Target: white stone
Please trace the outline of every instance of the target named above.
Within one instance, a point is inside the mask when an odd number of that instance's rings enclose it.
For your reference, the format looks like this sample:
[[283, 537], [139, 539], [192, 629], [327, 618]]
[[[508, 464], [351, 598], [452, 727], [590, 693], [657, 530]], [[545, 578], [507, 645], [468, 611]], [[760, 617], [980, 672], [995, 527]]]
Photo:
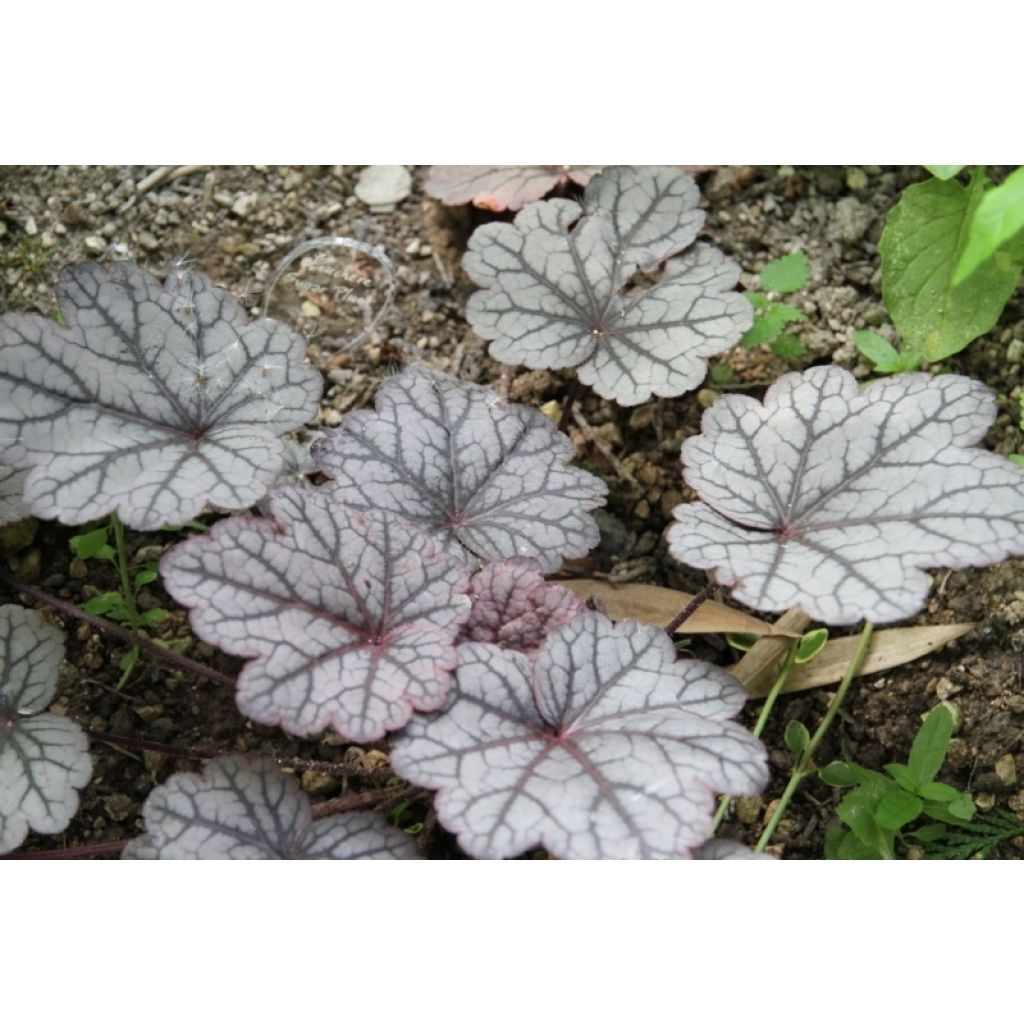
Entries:
[[374, 165], [364, 168], [360, 174], [355, 187], [356, 196], [369, 206], [383, 206], [397, 203], [408, 197], [411, 191], [412, 177], [407, 168], [401, 165]]

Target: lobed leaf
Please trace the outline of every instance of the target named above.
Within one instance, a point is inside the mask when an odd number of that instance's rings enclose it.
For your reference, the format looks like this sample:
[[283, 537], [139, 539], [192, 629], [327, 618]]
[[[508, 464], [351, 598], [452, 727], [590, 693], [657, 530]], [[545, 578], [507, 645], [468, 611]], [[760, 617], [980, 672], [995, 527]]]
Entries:
[[31, 514], [23, 499], [24, 484], [27, 474], [27, 470], [14, 470], [0, 466], [0, 527], [27, 517]]
[[29, 829], [49, 835], [64, 830], [79, 807], [77, 790], [87, 785], [93, 770], [86, 737], [78, 725], [59, 714], [41, 713], [56, 696], [58, 669], [65, 655], [62, 631], [46, 623], [36, 612], [13, 605], [0, 606], [0, 854], [21, 846]]
[[980, 383], [955, 375], [904, 374], [875, 381], [861, 391], [852, 374], [829, 365], [782, 376], [766, 393], [763, 405], [746, 396], [726, 395], [703, 415], [702, 434], [683, 443], [684, 478], [703, 500], [678, 507], [667, 538], [674, 558], [696, 567], [715, 570], [719, 583], [734, 587], [734, 597], [761, 611], [780, 611], [798, 604], [815, 620], [833, 624], [892, 621], [914, 615], [924, 603], [930, 583], [926, 567], [986, 565], [1024, 552], [1024, 471], [1006, 458], [976, 447], [995, 417], [995, 397]]
[[490, 561], [519, 556], [536, 558], [545, 572], [555, 571], [564, 559], [583, 555], [599, 541], [599, 530], [589, 511], [603, 504], [608, 489], [595, 475], [567, 465], [573, 454], [571, 442], [540, 411], [502, 401], [493, 391], [420, 367], [411, 367], [385, 381], [377, 393], [376, 409], [348, 413], [340, 429], [328, 432], [313, 446], [313, 457], [321, 471], [333, 479], [324, 489], [353, 508], [391, 510], [422, 527], [445, 551], [472, 565], [478, 557]]
[[[463, 261], [468, 276], [483, 289], [470, 297], [466, 316], [477, 335], [491, 342], [490, 354], [503, 362], [537, 368], [577, 367], [578, 378], [603, 396], [625, 405], [637, 405], [653, 396], [672, 397], [697, 387], [706, 374], [707, 359], [735, 345], [754, 320], [751, 306], [735, 289], [740, 269], [715, 248], [702, 243], [669, 261], [693, 242], [704, 221], [697, 188], [690, 176], [672, 167], [614, 168], [606, 169], [588, 183], [583, 206], [560, 198], [530, 205], [509, 223], [490, 223], [475, 230]], [[647, 288], [627, 289], [636, 269], [651, 271], [668, 259], [661, 281]]]
[[572, 620], [585, 606], [570, 590], [560, 586], [546, 583], [537, 560], [526, 558], [514, 558], [488, 564], [470, 582], [470, 597], [473, 603], [470, 616], [463, 628], [461, 640], [494, 643], [502, 647], [527, 653], [534, 652], [553, 629]]
[[6, 314], [0, 318], [0, 461], [30, 470], [24, 498], [34, 515], [76, 525], [116, 511], [128, 525], [145, 530], [189, 521], [207, 505], [233, 510], [247, 508], [263, 496], [281, 468], [284, 447], [279, 436], [313, 417], [323, 384], [319, 372], [305, 361], [305, 342], [293, 330], [266, 318], [250, 323], [239, 303], [202, 274], [178, 268], [163, 283], [134, 264], [118, 263], [106, 268], [90, 263], [65, 268], [56, 290], [66, 327], [37, 315]]
[[451, 685], [456, 659], [454, 643], [470, 611], [467, 569], [443, 553], [422, 532], [393, 513], [347, 509], [318, 489], [285, 486], [272, 491], [270, 505], [273, 520], [234, 517], [215, 524], [208, 535], [177, 544], [160, 562], [167, 592], [191, 610], [190, 620], [197, 635], [233, 655], [251, 660], [238, 678], [238, 708], [249, 717], [304, 737], [330, 727], [352, 741], [369, 742], [404, 724], [415, 710], [434, 710], [443, 705]]
[[515, 857], [538, 843], [562, 858], [641, 858], [685, 856], [710, 837], [715, 792], [754, 794], [767, 782], [766, 755], [759, 741], [729, 719], [742, 707], [744, 696], [739, 684], [720, 669], [701, 662], [677, 661], [674, 647], [663, 631], [634, 622], [615, 624], [595, 612], [581, 611], [571, 622], [549, 634], [534, 657], [488, 644], [470, 643], [460, 646], [456, 688], [448, 705], [436, 715], [414, 719], [392, 745], [393, 770], [415, 784], [439, 790], [434, 804], [439, 821], [457, 836], [462, 847], [476, 857]]
[[431, 167], [424, 185], [427, 194], [448, 205], [471, 204], [490, 211], [516, 210], [543, 197], [555, 189], [571, 182], [578, 185], [585, 185], [600, 168], [595, 166], [503, 166], [444, 165]]
[[147, 833], [129, 843], [122, 853], [122, 860], [222, 859], [239, 860], [296, 859], [414, 859], [417, 853], [414, 839], [386, 825], [380, 815], [368, 812], [349, 812], [326, 816], [314, 822], [310, 801], [293, 776], [282, 773], [272, 760], [230, 755], [211, 760], [201, 774], [177, 773], [148, 796], [143, 809]]

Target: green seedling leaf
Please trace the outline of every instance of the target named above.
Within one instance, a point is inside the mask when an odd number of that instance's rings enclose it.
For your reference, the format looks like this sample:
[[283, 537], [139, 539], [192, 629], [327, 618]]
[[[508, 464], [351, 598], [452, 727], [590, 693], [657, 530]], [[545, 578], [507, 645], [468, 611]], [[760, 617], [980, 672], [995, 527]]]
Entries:
[[[114, 554], [113, 550], [107, 543], [107, 527], [102, 527], [95, 530], [73, 536], [69, 542], [71, 549], [78, 558], [85, 560], [100, 557], [110, 558]], [[105, 548], [109, 554], [103, 553]]]
[[767, 264], [761, 273], [760, 280], [765, 289], [780, 294], [785, 294], [797, 291], [806, 285], [809, 275], [809, 269], [806, 255], [802, 252], [796, 252]]
[[897, 789], [887, 794], [879, 803], [875, 813], [875, 818], [878, 825], [885, 829], [898, 830], [917, 818], [922, 812], [924, 808], [924, 801], [902, 789]]
[[895, 325], [908, 345], [932, 363], [962, 350], [970, 341], [992, 329], [1019, 280], [1021, 267], [1006, 252], [999, 252], [977, 268], [970, 278], [955, 286], [952, 278], [968, 234], [968, 228], [982, 198], [984, 184], [977, 174], [966, 189], [955, 181], [934, 179], [906, 188], [898, 204], [890, 211], [879, 245], [883, 272], [882, 287], [884, 300]]
[[801, 638], [795, 659], [797, 664], [803, 664], [809, 662], [824, 649], [829, 635], [827, 628], [820, 628], [809, 632]]
[[934, 801], [947, 802], [957, 800], [961, 795], [954, 787], [944, 783], [934, 782], [928, 782], [917, 789], [918, 795], [927, 800]]
[[943, 181], [950, 179], [956, 176], [966, 165], [924, 165], [929, 172], [935, 177]]
[[726, 635], [726, 639], [730, 646], [737, 650], [746, 651], [750, 650], [760, 638], [757, 635], [745, 633], [730, 633]]
[[118, 592], [107, 592], [93, 597], [81, 605], [82, 610], [92, 615], [112, 615], [115, 611], [124, 610], [124, 597]]
[[955, 799], [950, 800], [947, 806], [948, 812], [955, 818], [965, 821], [970, 821], [973, 817], [976, 809], [971, 795], [967, 793], [959, 793]]
[[907, 765], [917, 780], [919, 786], [932, 781], [938, 772], [946, 756], [953, 731], [953, 719], [949, 711], [940, 705], [931, 711], [915, 737], [908, 760]]
[[919, 789], [919, 782], [914, 772], [908, 766], [901, 764], [895, 763], [884, 766], [886, 770], [898, 784], [905, 790], [911, 793], [918, 793]]
[[784, 737], [784, 741], [788, 749], [795, 755], [800, 755], [806, 748], [810, 741], [810, 736], [806, 727], [800, 721], [792, 720], [786, 726]]
[[153, 582], [158, 578], [158, 572], [150, 569], [143, 569], [136, 573], [135, 580], [136, 587], [141, 587]]
[[141, 622], [145, 625], [154, 625], [163, 621], [167, 618], [169, 613], [165, 609], [159, 608], [154, 608], [143, 613], [140, 617]]
[[840, 761], [834, 761], [820, 770], [819, 775], [823, 782], [831, 786], [839, 788], [853, 787], [857, 781], [846, 762]]
[[720, 384], [725, 383], [731, 380], [733, 376], [732, 368], [727, 363], [719, 363], [712, 366], [710, 372], [710, 377], [712, 382]]
[[910, 838], [913, 838], [923, 843], [933, 842], [937, 839], [942, 838], [948, 831], [946, 825], [939, 823], [926, 825], [906, 835]]
[[1011, 454], [1009, 457], [1011, 461], [1012, 461], [1019, 465], [1024, 466], [1024, 455], [1016, 454]]
[[841, 801], [836, 810], [837, 816], [846, 824], [861, 843], [870, 850], [883, 857], [893, 858], [891, 837], [884, 836], [874, 814], [884, 795], [876, 793], [869, 787], [859, 787], [850, 793]]
[[[783, 303], [764, 303], [762, 312], [758, 314], [752, 326], [741, 339], [741, 346], [750, 349], [777, 339], [787, 324], [806, 320], [806, 315], [801, 310]], [[756, 296], [749, 296], [752, 300]]]
[[774, 354], [781, 358], [798, 358], [802, 356], [806, 353], [806, 348], [800, 340], [791, 335], [783, 335], [772, 342], [771, 347]]
[[1024, 166], [1014, 172], [1000, 185], [987, 192], [982, 198], [968, 227], [967, 240], [958, 260], [953, 277], [954, 286], [965, 281], [1001, 249], [1012, 247], [1011, 257], [1019, 264], [1024, 257]]
[[[858, 351], [872, 363], [876, 371], [882, 373], [895, 373], [900, 372], [907, 368], [904, 364], [904, 358], [890, 342], [880, 335], [866, 330], [859, 330], [854, 332], [853, 337], [854, 344]], [[916, 355], [916, 360], [920, 363], [920, 357]]]
[[936, 821], [943, 822], [949, 825], [959, 826], [972, 819], [975, 811], [973, 801], [969, 794], [960, 794], [956, 800], [947, 802], [925, 801], [924, 814]]
[[140, 651], [139, 647], [133, 647], [118, 661], [118, 669], [127, 674], [135, 665], [138, 659]]

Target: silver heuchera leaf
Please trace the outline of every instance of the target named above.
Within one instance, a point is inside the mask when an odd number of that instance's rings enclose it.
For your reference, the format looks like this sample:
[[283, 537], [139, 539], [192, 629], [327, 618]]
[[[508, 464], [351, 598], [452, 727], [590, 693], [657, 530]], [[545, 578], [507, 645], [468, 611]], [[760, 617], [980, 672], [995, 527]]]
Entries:
[[78, 809], [78, 789], [87, 785], [93, 771], [86, 738], [80, 726], [64, 717], [43, 711], [56, 695], [58, 670], [64, 656], [63, 634], [56, 627], [46, 624], [36, 612], [13, 605], [0, 606], [0, 854], [16, 848], [24, 841], [29, 829], [46, 834], [62, 832]]
[[603, 504], [607, 491], [605, 484], [588, 472], [567, 465], [573, 454], [571, 442], [538, 410], [502, 401], [494, 391], [419, 367], [411, 367], [384, 382], [377, 393], [375, 412], [367, 410], [346, 414], [341, 429], [330, 431], [313, 447], [313, 457], [321, 471], [335, 480], [323, 486], [349, 506], [394, 511], [422, 527], [448, 552], [473, 565], [476, 556], [489, 561], [518, 556], [535, 557], [545, 572], [555, 571], [564, 559], [583, 555], [599, 541], [599, 530], [589, 511]]
[[584, 611], [547, 637], [534, 658], [488, 644], [470, 643], [460, 646], [456, 687], [449, 705], [437, 715], [415, 718], [392, 745], [392, 766], [397, 773], [415, 784], [439, 790], [434, 804], [439, 820], [476, 857], [512, 857], [539, 843], [561, 858], [660, 858], [684, 856], [710, 836], [715, 793], [755, 794], [767, 783], [766, 754], [759, 741], [730, 719], [744, 704], [740, 683], [718, 668], [701, 662], [676, 660], [675, 648], [662, 630], [635, 622], [613, 623], [596, 612]]
[[400, 830], [387, 826], [381, 816], [370, 812], [347, 812], [324, 817], [314, 822], [310, 801], [293, 776], [284, 774], [271, 760], [232, 755], [212, 760], [201, 774], [178, 773], [152, 791], [143, 808], [146, 834], [129, 843], [122, 853], [122, 860], [219, 859], [246, 860], [288, 859], [415, 859], [415, 841]]
[[455, 640], [470, 610], [467, 569], [438, 551], [425, 534], [392, 513], [352, 511], [317, 489], [284, 487], [273, 490], [269, 503], [274, 521], [236, 516], [215, 524], [209, 534], [177, 545], [160, 562], [165, 585], [171, 596], [192, 610], [190, 620], [196, 635], [234, 655], [252, 660], [237, 679], [237, 707], [250, 718], [305, 737], [329, 727], [355, 742], [369, 742], [404, 724], [415, 710], [435, 710], [445, 703], [456, 661]]
[[732, 840], [722, 839], [710, 839], [693, 852], [693, 860], [761, 860], [774, 861], [777, 859], [770, 855], [756, 852], [741, 843]]
[[672, 556], [694, 567], [715, 570], [718, 582], [733, 587], [736, 598], [761, 611], [780, 611], [799, 604], [813, 619], [828, 623], [887, 622], [911, 616], [922, 608], [930, 584], [925, 568], [978, 566], [1024, 553], [1024, 471], [1006, 458], [976, 447], [995, 417], [995, 397], [981, 384], [957, 375], [904, 374], [873, 382], [862, 390], [849, 372], [830, 365], [782, 376], [766, 393], [763, 405], [747, 396], [726, 395], [704, 414], [701, 435], [687, 440], [682, 449], [686, 481], [703, 500], [678, 507], [668, 537]]
[[27, 517], [31, 514], [24, 502], [23, 497], [24, 486], [27, 470], [14, 470], [0, 466], [0, 527]]
[[585, 606], [572, 592], [563, 587], [545, 582], [538, 561], [527, 558], [512, 558], [489, 564], [474, 576], [470, 585], [470, 597], [473, 603], [470, 616], [463, 628], [461, 640], [494, 643], [503, 647], [529, 654], [536, 650], [548, 633], [572, 620]]
[[133, 264], [117, 263], [105, 268], [89, 263], [65, 268], [56, 291], [67, 327], [37, 315], [7, 314], [0, 318], [0, 460], [16, 467], [34, 467], [26, 482], [25, 500], [35, 515], [76, 525], [116, 511], [127, 524], [142, 530], [186, 522], [208, 505], [231, 510], [245, 509], [262, 497], [280, 470], [284, 450], [280, 435], [313, 417], [323, 385], [318, 370], [305, 362], [304, 340], [289, 328], [265, 318], [251, 323], [232, 297], [201, 274], [178, 268], [163, 283]]
[[426, 193], [448, 205], [458, 205], [472, 202], [475, 206], [492, 211], [517, 210], [527, 204], [540, 199], [559, 186], [571, 182], [584, 186], [601, 168], [594, 166], [504, 166], [442, 165], [432, 167], [425, 182]]
[[706, 375], [706, 359], [735, 345], [753, 322], [752, 307], [735, 289], [740, 269], [715, 248], [702, 243], [667, 263], [661, 282], [642, 290], [626, 288], [637, 268], [651, 270], [692, 244], [705, 218], [697, 206], [699, 191], [690, 176], [671, 167], [615, 168], [604, 170], [588, 184], [583, 208], [569, 200], [551, 200], [526, 207], [513, 222], [482, 225], [472, 236], [463, 263], [470, 278], [483, 289], [470, 297], [466, 317], [479, 336], [492, 342], [489, 354], [503, 362], [537, 368], [576, 367], [579, 380], [622, 405], [636, 405], [655, 396], [672, 397], [697, 387]]

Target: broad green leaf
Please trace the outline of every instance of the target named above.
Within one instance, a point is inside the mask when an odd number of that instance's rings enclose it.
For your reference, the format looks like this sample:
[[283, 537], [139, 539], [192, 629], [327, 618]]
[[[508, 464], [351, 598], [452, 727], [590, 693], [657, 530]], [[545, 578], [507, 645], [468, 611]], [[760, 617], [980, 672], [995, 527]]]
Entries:
[[924, 165], [929, 172], [935, 177], [944, 181], [956, 176], [966, 165]]
[[779, 336], [787, 323], [796, 322], [806, 320], [806, 315], [801, 310], [783, 303], [774, 303], [766, 306], [756, 318], [752, 328], [741, 338], [741, 345], [746, 348], [752, 348], [764, 343], [771, 342]]
[[853, 832], [846, 832], [839, 845], [835, 859], [846, 860], [858, 860], [881, 859], [882, 855], [878, 849], [868, 846], [861, 842]]
[[891, 839], [884, 835], [875, 817], [875, 811], [880, 801], [871, 795], [861, 786], [842, 799], [836, 810], [837, 815], [866, 847], [889, 859], [893, 857]]
[[828, 639], [829, 634], [827, 628], [819, 628], [805, 634], [800, 641], [795, 659], [797, 664], [804, 664], [810, 661], [823, 650]]
[[806, 255], [802, 252], [795, 252], [766, 265], [760, 276], [761, 283], [765, 289], [780, 294], [784, 294], [797, 291], [806, 285], [809, 274], [809, 269]]
[[[1020, 167], [1000, 185], [990, 190], [983, 196], [969, 225], [966, 244], [959, 258], [953, 278], [954, 286], [965, 281], [999, 250], [1009, 245], [1024, 231], [1024, 167]], [[1024, 260], [1024, 244], [1018, 244], [1011, 255], [1018, 263]]]
[[886, 829], [898, 830], [918, 817], [924, 808], [924, 802], [919, 798], [904, 790], [900, 789], [888, 793], [880, 802], [875, 812], [875, 818], [878, 825]]
[[795, 755], [801, 754], [806, 748], [810, 740], [810, 735], [806, 727], [800, 722], [795, 720], [791, 720], [786, 727], [784, 735], [784, 742], [788, 749]]
[[926, 825], [912, 832], [906, 834], [907, 837], [912, 838], [924, 843], [931, 842], [944, 836], [947, 831], [947, 826], [939, 823]]
[[831, 786], [841, 788], [850, 787], [856, 785], [856, 780], [845, 761], [834, 761], [820, 770], [819, 775], [823, 782]]
[[910, 768], [905, 765], [899, 764], [889, 764], [885, 766], [886, 770], [899, 785], [905, 790], [912, 793], [917, 793], [919, 784], [916, 776]]
[[70, 547], [77, 557], [84, 560], [97, 557], [106, 545], [107, 539], [107, 527], [102, 527], [91, 531], [73, 536], [70, 540]]
[[932, 781], [942, 765], [945, 759], [953, 732], [953, 717], [946, 708], [940, 705], [930, 712], [914, 739], [907, 765], [916, 778], [919, 786]]
[[982, 197], [983, 182], [977, 174], [967, 189], [955, 181], [933, 179], [907, 188], [896, 206], [890, 211], [879, 245], [883, 271], [882, 286], [884, 301], [896, 326], [908, 346], [933, 363], [954, 354], [995, 325], [1020, 276], [1020, 269], [1008, 253], [998, 252], [961, 285], [953, 286], [953, 272], [966, 242], [968, 226]]
[[800, 340], [791, 335], [784, 335], [774, 340], [771, 345], [771, 349], [775, 355], [781, 358], [798, 358], [802, 356], [806, 353], [806, 348]]
[[929, 782], [917, 788], [918, 795], [927, 800], [949, 802], [957, 799], [962, 795], [954, 787], [944, 783], [934, 782]]

